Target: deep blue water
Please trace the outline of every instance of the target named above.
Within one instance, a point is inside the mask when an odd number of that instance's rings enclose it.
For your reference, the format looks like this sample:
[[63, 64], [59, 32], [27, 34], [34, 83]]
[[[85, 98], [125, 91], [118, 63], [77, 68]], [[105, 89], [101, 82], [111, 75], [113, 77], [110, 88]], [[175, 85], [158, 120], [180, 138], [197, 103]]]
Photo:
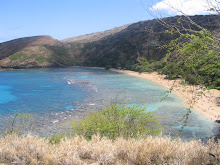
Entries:
[[[58, 122], [62, 118], [67, 119], [62, 115], [68, 112], [67, 117], [77, 115], [76, 111], [86, 111], [92, 109], [99, 109], [110, 102], [125, 103], [129, 105], [136, 104], [140, 104], [146, 106], [148, 111], [154, 111], [155, 114], [161, 117], [162, 122], [170, 128], [170, 131], [178, 132], [178, 129], [182, 126], [181, 122], [174, 123], [182, 118], [187, 112], [182, 100], [175, 95], [171, 93], [165, 100], [161, 101], [166, 90], [164, 87], [150, 81], [116, 72], [97, 69], [72, 67], [74, 68], [33, 69], [31, 70], [26, 70], [4, 71], [0, 72], [0, 118], [19, 112], [23, 112], [34, 113], [40, 116], [50, 116], [49, 120]], [[198, 137], [203, 137], [212, 135], [214, 126], [215, 126], [213, 122], [208, 120], [199, 114], [194, 112], [189, 115], [188, 126], [184, 129], [183, 136], [188, 137], [192, 137], [194, 134]]]
[[67, 71], [56, 69], [38, 69], [34, 70], [10, 71], [0, 72], [0, 115], [5, 115], [13, 113], [20, 111], [23, 111], [31, 113], [40, 113], [38, 114], [56, 112], [64, 110], [66, 106], [73, 105], [75, 104], [73, 102], [79, 101], [84, 98], [88, 97], [87, 93], [82, 90], [77, 86], [73, 86], [67, 85], [64, 77], [67, 75], [72, 74]]

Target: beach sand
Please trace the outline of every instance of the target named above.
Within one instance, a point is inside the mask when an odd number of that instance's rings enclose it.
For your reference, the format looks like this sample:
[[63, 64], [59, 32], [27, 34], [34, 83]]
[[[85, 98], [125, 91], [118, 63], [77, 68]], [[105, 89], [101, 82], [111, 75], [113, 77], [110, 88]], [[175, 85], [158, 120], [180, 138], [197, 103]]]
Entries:
[[215, 89], [211, 89], [209, 90], [204, 88], [200, 86], [185, 86], [180, 84], [181, 80], [171, 80], [165, 79], [165, 75], [160, 75], [155, 72], [151, 73], [140, 73], [132, 71], [124, 70], [110, 69], [114, 71], [145, 79], [150, 80], [161, 85], [165, 86], [168, 90], [172, 88], [173, 88], [172, 91], [179, 96], [185, 100], [185, 105], [189, 107], [193, 107], [193, 109], [204, 115], [206, 117], [212, 120], [219, 120], [220, 118], [220, 91]]

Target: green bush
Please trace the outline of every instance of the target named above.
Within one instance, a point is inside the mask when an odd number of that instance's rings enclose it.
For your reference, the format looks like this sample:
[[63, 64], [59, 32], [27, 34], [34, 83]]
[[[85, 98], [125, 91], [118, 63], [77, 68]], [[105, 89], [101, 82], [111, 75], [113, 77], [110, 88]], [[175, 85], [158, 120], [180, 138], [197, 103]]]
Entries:
[[9, 57], [9, 59], [14, 61], [19, 59], [22, 58], [24, 58], [22, 57], [27, 55], [21, 52], [18, 52]]
[[105, 68], [107, 70], [113, 67], [110, 65], [106, 65]]
[[143, 137], [149, 135], [157, 135], [162, 132], [160, 123], [158, 117], [154, 116], [152, 112], [146, 112], [146, 108], [139, 106], [135, 105], [131, 106], [132, 107], [122, 104], [118, 105], [116, 104], [112, 104], [106, 108], [102, 111], [98, 111], [89, 113], [83, 120], [76, 122], [70, 123], [73, 130], [73, 134], [81, 135], [88, 139], [89, 139], [95, 134], [100, 134], [101, 136], [105, 136], [114, 140], [116, 137], [133, 138]]
[[22, 52], [17, 52], [19, 53], [16, 53], [8, 58], [11, 60], [15, 60], [13, 61], [18, 60], [20, 61], [18, 62], [23, 62], [27, 60], [35, 58], [35, 60], [39, 63], [44, 63], [47, 59], [43, 56], [38, 55], [36, 54], [28, 55]]
[[184, 86], [189, 86], [189, 84], [184, 80], [183, 80], [179, 83]]
[[43, 56], [35, 56], [35, 60], [39, 63], [44, 63], [46, 60], [47, 59]]
[[137, 63], [133, 65], [132, 64], [131, 70], [136, 71], [140, 73], [145, 72], [153, 72], [154, 71], [152, 65], [150, 65], [148, 61], [143, 57], [142, 56], [139, 60], [139, 63]]
[[24, 56], [20, 59], [18, 60], [21, 62], [23, 62], [27, 60], [32, 59], [36, 56], [38, 55], [35, 54], [33, 54], [29, 56], [28, 55]]
[[219, 52], [220, 50], [218, 38], [212, 35], [209, 31], [201, 30], [202, 31], [188, 33], [179, 35], [180, 37], [176, 39], [171, 41], [168, 45], [168, 52], [165, 58], [165, 64], [161, 70], [162, 74], [166, 74], [168, 78], [172, 79], [180, 77], [186, 81], [190, 84], [196, 85], [201, 84], [207, 87], [212, 87], [218, 89], [220, 86], [220, 80], [219, 82], [220, 76], [220, 54]]
[[[60, 65], [67, 66], [71, 66], [75, 64], [76, 62], [72, 59], [71, 59], [68, 49], [67, 49], [63, 46], [56, 46], [44, 45], [44, 47], [48, 50], [52, 52], [53, 56], [53, 57], [50, 61], [52, 60], [53, 63]], [[37, 58], [39, 59], [35, 59], [40, 63], [42, 63], [46, 61], [48, 59], [44, 58], [45, 59], [41, 58]]]
[[66, 134], [60, 134], [58, 135], [54, 135], [49, 138], [49, 142], [52, 144], [59, 144], [63, 138], [64, 140], [66, 136], [64, 135]]

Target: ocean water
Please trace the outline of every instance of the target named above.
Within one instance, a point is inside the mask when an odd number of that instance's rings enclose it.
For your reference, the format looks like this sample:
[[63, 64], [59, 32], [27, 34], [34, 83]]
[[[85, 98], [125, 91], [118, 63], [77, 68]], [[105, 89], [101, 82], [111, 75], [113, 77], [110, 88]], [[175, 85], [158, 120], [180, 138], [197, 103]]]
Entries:
[[[74, 117], [79, 116], [90, 110], [99, 110], [113, 102], [118, 103], [125, 103], [129, 105], [135, 104], [145, 106], [147, 111], [153, 111], [160, 119], [165, 126], [166, 124], [166, 133], [173, 135], [178, 133], [183, 124], [182, 118], [187, 112], [187, 107], [184, 106], [183, 100], [176, 95], [171, 93], [166, 99], [161, 101], [167, 89], [153, 82], [124, 74], [106, 70], [86, 68], [73, 67], [69, 68], [34, 69], [26, 70], [4, 71], [0, 72], [0, 119], [5, 118], [19, 112], [22, 113], [31, 113], [43, 118], [47, 118], [47, 123], [44, 123], [44, 128], [46, 132], [51, 132], [55, 133], [55, 128], [60, 123], [70, 120]], [[216, 128], [216, 124], [193, 111], [190, 115], [186, 126], [183, 131], [182, 136], [186, 138], [211, 136]]]

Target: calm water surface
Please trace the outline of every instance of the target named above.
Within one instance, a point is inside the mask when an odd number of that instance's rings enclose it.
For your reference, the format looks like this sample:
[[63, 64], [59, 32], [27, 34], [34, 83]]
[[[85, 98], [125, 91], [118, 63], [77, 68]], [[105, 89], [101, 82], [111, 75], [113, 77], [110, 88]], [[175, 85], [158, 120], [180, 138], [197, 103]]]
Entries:
[[[184, 107], [183, 100], [171, 93], [165, 100], [161, 101], [166, 91], [164, 87], [150, 81], [120, 73], [98, 69], [84, 68], [78, 68], [75, 67], [71, 68], [36, 69], [28, 70], [4, 71], [0, 72], [0, 120], [18, 112], [32, 113], [43, 118], [47, 118], [47, 123], [48, 127], [44, 125], [45, 131], [52, 131], [52, 126], [56, 127], [57, 123], [61, 123], [81, 114], [86, 111], [100, 109], [111, 102], [123, 102], [130, 105], [135, 104], [140, 104], [146, 106], [148, 111], [154, 111], [155, 114], [161, 117], [162, 123], [167, 126], [167, 133], [171, 132], [171, 134], [178, 132], [182, 125], [182, 121], [178, 121], [187, 113], [187, 108]], [[182, 136], [188, 138], [195, 136], [198, 137], [204, 137], [212, 135], [216, 125], [211, 121], [194, 112], [189, 115], [188, 123], [183, 132]]]

